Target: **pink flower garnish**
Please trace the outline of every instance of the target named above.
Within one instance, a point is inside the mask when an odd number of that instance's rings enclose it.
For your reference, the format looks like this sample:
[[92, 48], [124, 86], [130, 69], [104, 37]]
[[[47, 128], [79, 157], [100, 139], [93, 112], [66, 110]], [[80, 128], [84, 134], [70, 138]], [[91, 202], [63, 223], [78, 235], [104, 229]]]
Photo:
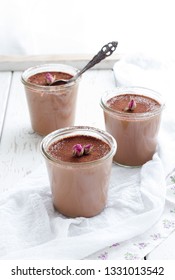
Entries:
[[73, 146], [73, 153], [72, 151], [73, 156], [75, 156], [79, 157], [83, 155], [84, 151], [84, 149], [82, 145], [81, 144], [77, 144]]
[[92, 144], [88, 144], [84, 146], [84, 153], [85, 155], [89, 154], [92, 150], [93, 146]]
[[123, 110], [126, 111], [133, 111], [136, 107], [137, 106], [135, 100], [133, 99], [132, 98], [128, 104], [128, 106]]
[[88, 144], [84, 146], [81, 145], [81, 144], [77, 144], [73, 146], [72, 156], [73, 155], [74, 156], [81, 157], [81, 156], [90, 154], [90, 153], [92, 150], [93, 146], [92, 144]]
[[136, 107], [136, 103], [134, 99], [133, 99], [129, 102], [128, 106], [129, 110], [134, 110]]
[[53, 76], [52, 74], [48, 73], [47, 72], [45, 76], [46, 82], [49, 86], [50, 85], [56, 80], [56, 76], [55, 75]]

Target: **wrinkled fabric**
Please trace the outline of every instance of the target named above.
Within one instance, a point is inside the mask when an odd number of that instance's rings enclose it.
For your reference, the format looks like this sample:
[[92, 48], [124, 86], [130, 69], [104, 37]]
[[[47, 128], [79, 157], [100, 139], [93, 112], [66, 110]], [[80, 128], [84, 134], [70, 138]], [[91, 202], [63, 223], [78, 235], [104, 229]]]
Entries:
[[175, 171], [175, 127], [175, 117], [172, 113], [174, 109], [175, 91], [172, 78], [175, 68], [175, 64], [156, 61], [139, 54], [134, 56], [125, 58], [114, 65], [114, 74], [118, 86], [127, 86], [131, 85], [148, 87], [161, 91], [165, 98], [166, 106], [163, 113], [159, 136], [158, 148], [152, 159], [140, 168], [125, 168], [113, 164], [106, 208], [98, 215], [92, 218], [66, 218], [54, 209], [45, 165], [41, 165], [37, 170], [23, 179], [16, 187], [0, 195], [0, 259], [141, 259], [165, 239], [175, 228]]

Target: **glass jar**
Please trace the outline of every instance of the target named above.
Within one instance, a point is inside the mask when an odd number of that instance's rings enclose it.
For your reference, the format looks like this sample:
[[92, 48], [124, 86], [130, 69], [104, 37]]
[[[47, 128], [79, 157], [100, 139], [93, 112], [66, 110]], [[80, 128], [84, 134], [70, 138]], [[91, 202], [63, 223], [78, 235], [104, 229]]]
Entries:
[[[106, 132], [96, 128], [85, 126], [74, 126], [55, 131], [45, 137], [41, 143], [41, 152], [45, 159], [46, 164], [49, 176], [53, 199], [53, 204], [58, 211], [68, 217], [76, 217], [80, 216], [87, 217], [91, 217], [100, 213], [105, 207], [107, 199], [108, 188], [112, 164], [113, 157], [116, 151], [116, 142], [114, 138]], [[96, 160], [85, 162], [68, 162], [52, 157], [48, 150], [51, 145], [61, 139], [62, 139], [74, 136], [80, 136], [82, 135], [90, 136], [101, 140], [109, 145], [110, 149], [107, 154]]]
[[74, 125], [76, 107], [77, 95], [80, 78], [73, 82], [67, 84], [51, 86], [47, 85], [45, 86], [32, 83], [28, 81], [28, 78], [38, 73], [43, 73], [58, 72], [70, 74], [73, 77], [79, 70], [68, 65], [60, 64], [45, 64], [33, 67], [32, 67], [23, 72], [21, 79], [24, 86], [28, 105], [32, 127], [34, 131], [41, 135], [46, 135], [51, 132], [60, 128], [66, 127]]
[[[117, 87], [117, 88], [106, 91], [102, 97], [100, 104], [103, 110], [106, 130], [108, 132], [114, 137], [117, 142], [118, 147], [117, 152], [114, 157], [114, 162], [123, 166], [140, 166], [152, 159], [153, 154], [156, 152], [157, 142], [157, 138], [160, 125], [162, 109], [164, 108], [164, 103], [161, 95], [157, 92], [147, 88], [137, 87]], [[112, 109], [109, 104], [109, 100], [120, 95], [143, 96], [154, 100], [159, 103], [160, 106], [146, 112], [132, 112], [120, 111]]]

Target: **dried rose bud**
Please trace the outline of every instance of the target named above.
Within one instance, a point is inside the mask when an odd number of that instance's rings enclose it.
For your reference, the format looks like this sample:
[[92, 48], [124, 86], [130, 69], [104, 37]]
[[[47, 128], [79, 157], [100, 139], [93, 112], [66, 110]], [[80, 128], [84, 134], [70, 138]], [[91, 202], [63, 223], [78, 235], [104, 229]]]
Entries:
[[136, 103], [134, 99], [133, 99], [129, 102], [128, 106], [129, 110], [134, 110], [136, 107]]
[[84, 149], [82, 145], [81, 144], [77, 144], [73, 146], [73, 153], [72, 151], [73, 156], [75, 156], [79, 157], [83, 155], [84, 151]]
[[84, 146], [84, 153], [85, 155], [90, 154], [91, 150], [92, 152], [93, 146], [92, 144], [88, 144]]
[[123, 110], [126, 111], [133, 111], [136, 107], [137, 106], [135, 100], [133, 99], [132, 98], [128, 104], [128, 106]]
[[49, 86], [50, 85], [56, 80], [56, 76], [55, 75], [53, 76], [52, 74], [48, 73], [47, 72], [45, 76], [46, 82]]

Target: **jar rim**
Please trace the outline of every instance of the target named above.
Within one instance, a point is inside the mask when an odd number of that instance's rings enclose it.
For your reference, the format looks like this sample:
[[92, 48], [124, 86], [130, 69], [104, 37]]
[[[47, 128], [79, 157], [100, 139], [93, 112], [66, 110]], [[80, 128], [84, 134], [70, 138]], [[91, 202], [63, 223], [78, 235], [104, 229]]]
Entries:
[[[113, 157], [117, 149], [117, 145], [116, 141], [112, 135], [105, 131], [94, 127], [88, 126], [72, 126], [70, 127], [62, 128], [52, 132], [43, 138], [40, 145], [40, 150], [42, 154], [46, 159], [59, 165], [74, 166], [74, 167], [85, 166], [93, 164], [98, 164], [108, 158]], [[75, 132], [73, 135], [85, 135], [85, 133], [91, 132], [101, 136], [102, 137], [98, 139], [101, 139], [107, 143], [110, 147], [110, 151], [104, 156], [96, 160], [85, 162], [78, 163], [74, 162], [63, 161], [59, 159], [57, 159], [52, 156], [47, 152], [47, 148], [49, 147], [49, 144], [54, 143], [54, 138], [56, 141], [56, 139], [59, 135], [61, 140], [62, 139], [66, 138], [66, 134], [71, 133], [72, 133]], [[76, 132], [79, 132], [79, 134], [76, 133]]]
[[[57, 63], [47, 63], [45, 64], [41, 64], [30, 67], [23, 71], [22, 75], [21, 76], [21, 82], [27, 87], [38, 90], [57, 91], [61, 89], [69, 88], [75, 84], [80, 81], [81, 77], [78, 77], [76, 80], [66, 84], [60, 85], [51, 86], [47, 85], [46, 86], [34, 84], [35, 83], [30, 83], [27, 79], [31, 76], [38, 73], [53, 71], [62, 71], [73, 75], [77, 74], [80, 70], [70, 65]], [[66, 68], [67, 66], [67, 69], [63, 69]], [[70, 69], [70, 73], [69, 71]]]
[[[128, 116], [129, 116], [131, 120], [134, 119], [138, 119], [149, 118], [157, 115], [160, 114], [163, 109], [164, 109], [165, 105], [162, 95], [158, 92], [149, 88], [137, 86], [132, 86], [124, 87], [120, 86], [122, 87], [117, 87], [112, 89], [106, 90], [104, 94], [102, 96], [100, 100], [100, 105], [104, 111], [105, 111], [111, 114], [125, 119], [126, 117], [128, 120]], [[126, 112], [117, 111], [107, 106], [107, 102], [110, 98], [120, 94], [120, 95], [124, 94], [128, 94], [143, 95], [143, 97], [145, 92], [146, 94], [146, 92], [154, 95], [155, 96], [150, 98], [152, 98], [159, 102], [160, 106], [160, 107], [152, 111], [140, 113], [136, 113], [132, 112], [132, 114], [128, 115], [129, 114], [130, 113]], [[108, 99], [106, 101], [105, 99], [108, 95]], [[159, 96], [159, 101], [158, 99]]]

